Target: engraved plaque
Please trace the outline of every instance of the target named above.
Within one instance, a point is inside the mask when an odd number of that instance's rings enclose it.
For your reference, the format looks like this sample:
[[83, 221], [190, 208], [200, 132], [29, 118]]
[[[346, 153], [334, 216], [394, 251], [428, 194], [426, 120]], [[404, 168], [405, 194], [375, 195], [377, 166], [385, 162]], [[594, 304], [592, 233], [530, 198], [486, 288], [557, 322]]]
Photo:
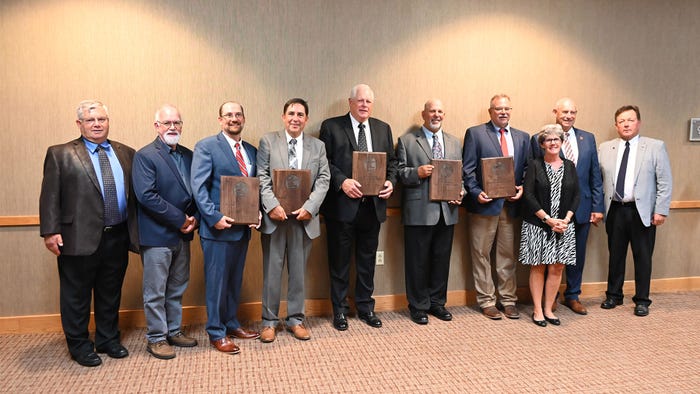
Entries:
[[462, 160], [451, 160], [435, 159], [430, 163], [434, 166], [432, 174], [430, 177], [430, 199], [433, 201], [450, 201], [459, 200], [462, 187]]
[[384, 189], [384, 184], [386, 180], [386, 152], [365, 152], [353, 151], [352, 178], [360, 183], [363, 195], [368, 196], [377, 196], [382, 189]]
[[221, 176], [220, 210], [224, 215], [234, 219], [236, 224], [257, 224], [259, 219], [258, 217], [259, 209], [259, 179], [255, 177], [231, 176]]
[[513, 157], [495, 157], [491, 158], [485, 158], [481, 159], [482, 173], [482, 182], [483, 190], [489, 198], [497, 198], [510, 197], [516, 195], [516, 190], [514, 176], [514, 162]]
[[273, 184], [272, 186], [274, 194], [287, 215], [291, 215], [291, 212], [301, 208], [308, 198], [311, 192], [311, 171], [307, 169], [303, 170], [297, 169], [273, 169]]

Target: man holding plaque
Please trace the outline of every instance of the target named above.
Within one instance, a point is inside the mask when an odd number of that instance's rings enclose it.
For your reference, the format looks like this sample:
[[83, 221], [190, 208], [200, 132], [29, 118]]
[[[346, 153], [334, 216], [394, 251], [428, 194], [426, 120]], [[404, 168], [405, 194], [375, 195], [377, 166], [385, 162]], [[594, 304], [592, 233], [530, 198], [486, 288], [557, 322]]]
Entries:
[[204, 258], [207, 316], [206, 328], [211, 344], [219, 351], [232, 354], [239, 353], [239, 348], [228, 336], [244, 339], [253, 339], [259, 337], [258, 333], [242, 327], [237, 318], [239, 299], [245, 262], [250, 236], [250, 229], [248, 225], [236, 224], [232, 218], [225, 215], [220, 210], [221, 176], [256, 176], [256, 149], [250, 144], [242, 140], [242, 133], [245, 122], [243, 107], [237, 102], [226, 102], [220, 107], [218, 119], [222, 132], [199, 141], [195, 146], [191, 171], [191, 186], [201, 218], [199, 232]]
[[[393, 138], [390, 126], [384, 122], [370, 117], [375, 95], [369, 86], [361, 84], [352, 88], [349, 101], [350, 113], [325, 120], [321, 125], [320, 138], [325, 144], [331, 175], [331, 186], [322, 207], [327, 228], [329, 269], [331, 280], [331, 298], [334, 316], [333, 326], [341, 331], [348, 329], [347, 315], [349, 310], [347, 298], [349, 283], [350, 261], [354, 243], [356, 271], [355, 301], [359, 318], [370, 326], [377, 328], [382, 326], [381, 320], [374, 314], [374, 301], [373, 297], [375, 262], [380, 224], [386, 220], [386, 200], [391, 196], [397, 175], [397, 161], [395, 157]], [[384, 188], [376, 195], [366, 195], [360, 182], [352, 177], [354, 151], [365, 152], [384, 152], [386, 166]]]
[[[553, 110], [557, 124], [561, 126], [564, 132], [564, 141], [559, 155], [575, 163], [578, 178], [580, 195], [580, 202], [575, 213], [576, 257], [576, 265], [565, 265], [567, 286], [564, 295], [565, 299], [563, 303], [577, 314], [586, 315], [588, 311], [578, 299], [581, 292], [582, 277], [586, 254], [586, 245], [591, 223], [595, 225], [602, 221], [604, 211], [602, 178], [598, 158], [595, 136], [591, 133], [574, 127], [577, 114], [577, 107], [574, 101], [568, 98], [562, 98], [557, 101]], [[536, 135], [531, 138], [530, 148], [533, 157], [538, 158], [543, 156], [543, 152]]]
[[[501, 93], [492, 97], [488, 110], [491, 120], [485, 124], [472, 127], [466, 131], [463, 150], [463, 174], [465, 187], [467, 191], [466, 206], [469, 213], [468, 227], [474, 278], [478, 304], [486, 317], [498, 321], [502, 316], [496, 305], [499, 300], [505, 316], [511, 319], [518, 319], [520, 315], [517, 308], [516, 253], [519, 249], [519, 244], [516, 238], [520, 231], [521, 222], [518, 216], [518, 205], [523, 192], [522, 184], [529, 154], [529, 134], [510, 126], [509, 122], [512, 109], [509, 96]], [[513, 182], [511, 194], [504, 197], [489, 196], [485, 191], [489, 183], [498, 183], [500, 179], [490, 179], [485, 173], [482, 158], [512, 158], [513, 171], [512, 178]], [[500, 300], [496, 297], [496, 289], [492, 276], [491, 253], [495, 243], [495, 266], [498, 278], [498, 292]]]
[[190, 275], [190, 243], [198, 223], [195, 203], [190, 188], [190, 168], [192, 160], [192, 151], [179, 144], [183, 123], [178, 109], [171, 105], [164, 105], [156, 112], [154, 126], [158, 137], [135, 154], [132, 169], [133, 188], [138, 202], [138, 216], [140, 251], [143, 264], [143, 299], [147, 328], [147, 351], [158, 359], [172, 359], [177, 355], [171, 346], [192, 347], [197, 345], [196, 339], [187, 336], [181, 331], [182, 311], [182, 297], [187, 287]]
[[[399, 178], [404, 186], [402, 196], [402, 217], [404, 228], [406, 292], [411, 320], [418, 324], [428, 324], [428, 313], [444, 321], [452, 320], [452, 314], [445, 308], [454, 226], [458, 221], [458, 207], [465, 192], [461, 180], [461, 146], [459, 140], [443, 131], [442, 126], [445, 114], [441, 100], [433, 99], [426, 102], [421, 114], [424, 121], [422, 128], [407, 132], [398, 139], [397, 153]], [[430, 199], [430, 177], [441, 176], [434, 170], [438, 161], [453, 160], [456, 167], [453, 171], [457, 178], [456, 194], [448, 196], [441, 196], [441, 200]], [[450, 178], [443, 174], [444, 178], [438, 182], [448, 183]]]
[[[316, 138], [303, 133], [308, 117], [308, 105], [304, 99], [294, 98], [285, 103], [282, 118], [286, 130], [266, 134], [260, 140], [257, 161], [263, 217], [260, 229], [263, 254], [263, 285], [262, 308], [263, 329], [260, 338], [263, 343], [273, 342], [276, 338], [276, 330], [279, 320], [281, 281], [285, 260], [287, 261], [288, 279], [286, 327], [296, 339], [307, 340], [311, 337], [304, 323], [305, 281], [305, 270], [313, 239], [320, 235], [320, 207], [329, 188], [330, 174], [324, 144]], [[310, 172], [310, 187], [297, 199], [290, 199], [290, 204], [282, 204], [281, 197], [295, 193], [295, 189], [303, 188], [305, 182], [298, 180]], [[288, 170], [286, 177], [275, 176], [275, 171]]]

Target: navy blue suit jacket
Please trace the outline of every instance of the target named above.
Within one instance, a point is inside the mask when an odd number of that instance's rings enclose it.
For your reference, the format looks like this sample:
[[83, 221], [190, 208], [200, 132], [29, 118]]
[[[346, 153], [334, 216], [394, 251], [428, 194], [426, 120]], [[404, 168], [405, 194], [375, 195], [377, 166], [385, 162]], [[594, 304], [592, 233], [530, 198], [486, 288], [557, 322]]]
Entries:
[[[180, 174], [170, 152], [171, 148], [158, 137], [154, 141], [144, 147], [135, 154], [132, 169], [132, 176], [133, 186], [138, 202], [139, 245], [148, 246], [176, 246], [180, 240], [191, 241], [194, 233], [184, 234], [179, 230], [186, 220], [186, 215], [192, 216], [196, 214], [196, 206], [188, 185]], [[176, 149], [180, 152], [187, 171], [184, 176], [188, 183], [190, 178], [189, 172], [193, 155], [192, 151], [178, 144]]]
[[[241, 172], [231, 147], [220, 131], [217, 135], [211, 136], [199, 141], [195, 146], [191, 171], [191, 185], [194, 196], [201, 218], [199, 233], [201, 238], [223, 241], [237, 241], [250, 238], [250, 228], [246, 225], [236, 225], [224, 230], [218, 230], [213, 226], [224, 216], [220, 211], [220, 184], [221, 176], [242, 176]], [[243, 146], [250, 162], [249, 176], [256, 177], [256, 148], [243, 140]]]
[[[508, 210], [508, 214], [513, 217], [518, 215], [519, 202], [507, 202], [503, 197], [484, 204], [479, 203], [477, 197], [483, 191], [481, 158], [503, 157], [500, 145], [500, 133], [493, 125], [491, 121], [487, 123], [469, 128], [465, 133], [463, 152], [463, 176], [464, 184], [467, 194], [463, 201], [468, 211], [474, 213], [491, 216], [498, 216], [505, 205]], [[516, 186], [522, 185], [524, 174], [527, 168], [527, 163], [529, 156], [529, 133], [516, 129], [511, 126], [510, 130], [514, 147], [514, 173]]]
[[[579, 184], [580, 201], [575, 214], [576, 223], [585, 223], [589, 222], [591, 213], [594, 212], [604, 213], [603, 187], [602, 178], [597, 151], [597, 147], [594, 135], [592, 133], [576, 128], [572, 128], [576, 137], [577, 144], [579, 153], [576, 168]], [[539, 158], [543, 157], [543, 152], [541, 147], [537, 141], [536, 135], [531, 138], [530, 150], [533, 158]], [[559, 155], [564, 158], [563, 148]]]

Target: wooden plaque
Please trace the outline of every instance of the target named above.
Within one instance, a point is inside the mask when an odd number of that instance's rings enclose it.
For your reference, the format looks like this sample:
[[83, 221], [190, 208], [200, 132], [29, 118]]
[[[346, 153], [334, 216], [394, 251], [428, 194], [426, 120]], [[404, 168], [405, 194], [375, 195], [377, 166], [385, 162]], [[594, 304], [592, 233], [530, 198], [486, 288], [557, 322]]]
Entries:
[[489, 198], [497, 198], [510, 197], [516, 195], [516, 190], [514, 176], [514, 161], [513, 157], [495, 157], [491, 158], [485, 158], [481, 159], [482, 173], [482, 182], [483, 190]]
[[384, 189], [384, 184], [386, 180], [386, 152], [365, 152], [353, 151], [352, 178], [360, 183], [363, 195], [368, 196], [377, 196], [382, 189]]
[[236, 224], [257, 224], [259, 221], [258, 217], [259, 209], [259, 200], [260, 196], [259, 189], [259, 179], [255, 177], [231, 176], [221, 176], [221, 181], [220, 210], [224, 215], [233, 218]]
[[309, 197], [311, 192], [311, 171], [307, 169], [306, 170], [292, 169], [273, 169], [273, 192], [288, 216], [291, 212], [301, 208]]
[[431, 201], [450, 201], [459, 200], [462, 187], [462, 160], [453, 160], [435, 159], [430, 163], [434, 166], [432, 174], [430, 177], [429, 193]]

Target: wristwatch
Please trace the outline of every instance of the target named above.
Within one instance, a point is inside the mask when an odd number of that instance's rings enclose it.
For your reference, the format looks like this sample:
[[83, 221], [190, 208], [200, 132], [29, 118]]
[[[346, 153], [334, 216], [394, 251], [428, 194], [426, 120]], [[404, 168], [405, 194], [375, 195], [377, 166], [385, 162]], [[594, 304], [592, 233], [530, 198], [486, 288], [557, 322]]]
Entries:
[[549, 220], [551, 218], [547, 213], [544, 217], [544, 218], [541, 219], [543, 223], [546, 223], [548, 219]]

